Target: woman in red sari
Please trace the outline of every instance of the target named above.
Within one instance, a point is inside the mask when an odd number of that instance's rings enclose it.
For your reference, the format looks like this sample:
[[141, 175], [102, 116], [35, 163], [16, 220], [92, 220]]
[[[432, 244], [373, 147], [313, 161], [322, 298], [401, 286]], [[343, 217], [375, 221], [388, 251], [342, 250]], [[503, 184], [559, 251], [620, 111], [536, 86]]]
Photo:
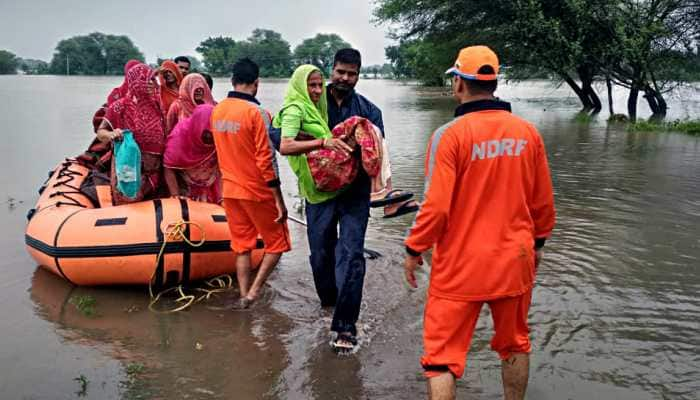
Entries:
[[[128, 89], [127, 95], [114, 102], [108, 107], [103, 120], [97, 132], [97, 138], [104, 143], [121, 139], [123, 130], [127, 129], [133, 132], [134, 138], [139, 146], [141, 152], [142, 166], [142, 179], [140, 191], [135, 198], [130, 199], [113, 190], [113, 201], [115, 205], [143, 200], [155, 197], [159, 186], [162, 164], [162, 156], [165, 142], [164, 121], [160, 104], [160, 94], [159, 87], [156, 82], [156, 72], [144, 64], [138, 64], [130, 69], [127, 73], [126, 80]], [[114, 185], [116, 175], [112, 167], [112, 180]]]
[[[219, 171], [213, 138], [210, 128], [210, 118], [214, 107], [208, 103], [196, 107], [190, 117], [179, 122], [167, 137], [164, 154], [165, 180], [170, 192], [171, 196], [184, 195], [193, 200], [214, 203], [218, 203], [222, 200], [221, 184], [221, 176]], [[185, 182], [186, 188], [180, 188], [178, 176]]]
[[161, 93], [161, 103], [164, 115], [166, 115], [170, 107], [179, 97], [179, 88], [183, 80], [183, 76], [178, 67], [173, 61], [167, 60], [161, 64], [159, 71], [159, 81]]
[[110, 105], [126, 95], [128, 90], [126, 80], [126, 75], [131, 68], [136, 65], [140, 64], [141, 62], [137, 60], [129, 60], [124, 67], [124, 78], [123, 82], [120, 86], [113, 89], [109, 94], [107, 98], [106, 103], [101, 106], [95, 113], [92, 121], [95, 133], [99, 127], [101, 123], [107, 108]]
[[210, 89], [202, 75], [196, 73], [192, 73], [185, 76], [179, 89], [179, 98], [173, 102], [166, 114], [166, 132], [169, 133], [179, 121], [189, 117], [193, 112], [197, 105], [204, 104], [216, 105], [211, 93]]

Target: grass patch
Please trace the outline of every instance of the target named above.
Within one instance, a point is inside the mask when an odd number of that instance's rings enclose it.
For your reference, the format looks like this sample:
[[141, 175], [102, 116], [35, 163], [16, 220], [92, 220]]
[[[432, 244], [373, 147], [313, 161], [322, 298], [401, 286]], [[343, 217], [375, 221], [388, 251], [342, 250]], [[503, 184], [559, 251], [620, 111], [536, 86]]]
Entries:
[[72, 380], [74, 380], [78, 382], [80, 386], [79, 390], [75, 392], [78, 397], [83, 397], [87, 395], [87, 387], [89, 383], [89, 380], [82, 374], [77, 377]]
[[574, 121], [577, 123], [584, 124], [590, 124], [594, 119], [594, 115], [588, 114], [590, 113], [580, 112], [574, 117]]
[[87, 295], [76, 295], [72, 296], [69, 302], [74, 305], [79, 312], [85, 316], [90, 317], [96, 316], [96, 311], [95, 307], [96, 305], [96, 301], [94, 297]]
[[130, 363], [125, 367], [125, 371], [128, 376], [131, 377], [138, 375], [144, 372], [145, 368], [144, 364], [138, 363]]
[[700, 136], [700, 120], [676, 120], [674, 121], [661, 121], [657, 122], [647, 121], [640, 121], [629, 124], [628, 129], [634, 132], [679, 132], [689, 134], [689, 135]]
[[146, 373], [146, 368], [144, 364], [138, 363], [130, 363], [124, 366], [124, 371], [126, 375], [126, 379], [120, 381], [120, 385], [123, 390], [120, 398], [123, 400], [145, 400], [154, 398], [156, 391], [149, 387], [147, 382], [142, 375]]

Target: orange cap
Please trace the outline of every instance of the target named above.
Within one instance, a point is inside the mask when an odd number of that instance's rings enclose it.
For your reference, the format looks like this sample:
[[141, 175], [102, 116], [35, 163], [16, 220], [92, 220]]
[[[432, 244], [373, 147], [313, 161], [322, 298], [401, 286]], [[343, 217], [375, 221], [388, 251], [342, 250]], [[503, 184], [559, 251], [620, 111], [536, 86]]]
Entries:
[[[450, 74], [459, 76], [464, 79], [486, 81], [492, 81], [497, 79], [497, 75], [499, 71], [499, 61], [497, 56], [488, 46], [471, 46], [461, 49], [453, 67], [447, 70], [445, 74]], [[492, 67], [493, 73], [488, 74], [480, 73], [477, 71], [486, 66]]]

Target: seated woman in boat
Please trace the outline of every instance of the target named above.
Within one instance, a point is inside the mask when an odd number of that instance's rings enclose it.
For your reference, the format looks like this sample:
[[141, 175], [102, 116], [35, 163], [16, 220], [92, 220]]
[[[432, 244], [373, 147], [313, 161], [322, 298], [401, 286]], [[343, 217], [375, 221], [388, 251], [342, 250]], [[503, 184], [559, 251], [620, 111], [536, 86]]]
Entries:
[[211, 91], [206, 81], [202, 75], [196, 73], [192, 73], [185, 76], [179, 88], [179, 98], [175, 100], [166, 112], [166, 133], [169, 134], [178, 122], [187, 118], [192, 114], [197, 105], [204, 104], [216, 105], [211, 93]]
[[182, 73], [176, 64], [170, 60], [166, 60], [161, 65], [159, 69], [159, 81], [161, 93], [161, 104], [164, 115], [166, 114], [170, 107], [179, 97], [179, 88], [183, 79]]
[[[156, 81], [156, 72], [146, 65], [141, 63], [129, 69], [126, 76], [127, 88], [127, 95], [114, 102], [108, 107], [103, 120], [96, 133], [99, 140], [104, 143], [122, 139], [122, 130], [130, 130], [141, 151], [142, 168], [141, 175], [141, 187], [135, 198], [128, 198], [113, 190], [113, 201], [115, 205], [138, 201], [156, 197], [159, 187], [165, 138], [164, 120], [160, 104], [160, 96], [159, 87]], [[116, 176], [113, 170], [114, 162], [112, 162], [112, 179], [114, 187]]]
[[[166, 142], [164, 156], [164, 177], [171, 196], [185, 196], [193, 200], [220, 204], [222, 197], [221, 180], [212, 133], [210, 129], [210, 119], [214, 106], [207, 104], [197, 106], [191, 116], [179, 122], [168, 136]], [[184, 185], [179, 184], [184, 181]]]

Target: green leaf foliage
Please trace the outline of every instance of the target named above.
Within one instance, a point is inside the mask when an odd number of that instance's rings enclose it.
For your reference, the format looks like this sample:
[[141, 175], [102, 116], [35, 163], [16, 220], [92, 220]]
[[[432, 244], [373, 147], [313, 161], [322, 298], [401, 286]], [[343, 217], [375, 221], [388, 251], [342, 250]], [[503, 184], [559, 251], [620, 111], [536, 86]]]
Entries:
[[4, 50], [0, 50], [0, 74], [16, 74], [19, 66], [19, 59], [11, 52]]
[[340, 49], [352, 47], [349, 43], [344, 40], [337, 34], [330, 34], [319, 33], [315, 37], [306, 39], [295, 48], [293, 57], [296, 65], [307, 64], [311, 64], [316, 66], [324, 72], [328, 77], [332, 68], [335, 53]]
[[62, 75], [66, 74], [75, 75], [122, 75], [125, 63], [131, 59], [144, 60], [144, 56], [127, 36], [112, 35], [96, 32], [83, 36], [77, 36], [67, 39], [61, 40], [56, 47], [49, 69], [51, 73]]

